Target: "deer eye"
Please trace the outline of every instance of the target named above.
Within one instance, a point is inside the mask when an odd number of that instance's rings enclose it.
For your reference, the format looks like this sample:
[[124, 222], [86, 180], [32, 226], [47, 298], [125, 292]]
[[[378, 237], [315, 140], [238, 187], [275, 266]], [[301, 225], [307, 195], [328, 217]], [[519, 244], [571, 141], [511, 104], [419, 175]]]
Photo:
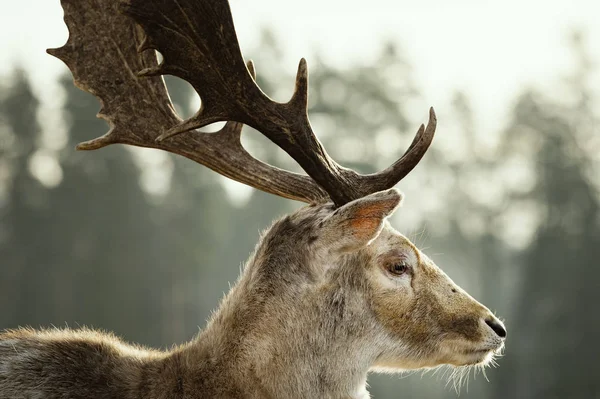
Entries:
[[409, 267], [406, 261], [397, 261], [399, 262], [392, 263], [388, 268], [389, 272], [395, 275], [402, 275], [406, 273], [409, 269]]

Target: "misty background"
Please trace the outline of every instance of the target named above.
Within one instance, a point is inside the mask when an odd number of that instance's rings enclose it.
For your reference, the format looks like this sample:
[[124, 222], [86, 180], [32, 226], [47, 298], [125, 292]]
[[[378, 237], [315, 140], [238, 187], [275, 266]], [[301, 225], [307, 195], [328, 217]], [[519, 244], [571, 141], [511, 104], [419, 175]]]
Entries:
[[[431, 148], [417, 168], [398, 185], [407, 199], [392, 221], [460, 285], [504, 320], [509, 331], [505, 354], [494, 367], [461, 389], [460, 398], [600, 398], [599, 346], [600, 328], [600, 142], [598, 96], [600, 92], [600, 32], [592, 17], [600, 15], [600, 7], [592, 2], [458, 2], [452, 6], [431, 0], [420, 4], [374, 0], [367, 5], [306, 0], [301, 9], [270, 0], [248, 4], [233, 0], [232, 9], [244, 55], [255, 60], [260, 87], [276, 100], [285, 101], [291, 96], [297, 59], [307, 57], [310, 73], [310, 116], [315, 132], [336, 161], [367, 174], [387, 167], [405, 151], [432, 104], [439, 115], [438, 129]], [[75, 88], [65, 65], [43, 53], [43, 48], [63, 45], [66, 34], [58, 1], [29, 0], [6, 6], [1, 28], [0, 83], [0, 329], [21, 326], [89, 326], [113, 331], [127, 341], [165, 348], [192, 338], [233, 283], [259, 236], [272, 220], [302, 205], [246, 188], [188, 160], [151, 150], [115, 146], [92, 152], [75, 152], [75, 144], [104, 134], [109, 128], [95, 116], [100, 106], [94, 97]], [[369, 382], [373, 398], [457, 398], [457, 394], [441, 374], [370, 375]], [[246, 126], [242, 142], [258, 158], [281, 167], [298, 170], [285, 153]], [[200, 102], [187, 83], [167, 76], [171, 96], [181, 116], [191, 116]]]

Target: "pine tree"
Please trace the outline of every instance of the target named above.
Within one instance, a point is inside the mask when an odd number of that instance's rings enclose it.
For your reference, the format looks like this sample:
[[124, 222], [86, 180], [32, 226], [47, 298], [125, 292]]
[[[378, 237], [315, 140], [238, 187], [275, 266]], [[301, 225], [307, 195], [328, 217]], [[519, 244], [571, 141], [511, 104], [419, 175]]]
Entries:
[[50, 216], [50, 211], [47, 205], [48, 190], [32, 175], [30, 165], [39, 145], [40, 129], [37, 118], [39, 104], [23, 71], [17, 69], [13, 74], [10, 85], [0, 102], [0, 140], [3, 144], [0, 148], [0, 168], [8, 172], [7, 178], [1, 182], [5, 196], [0, 204], [0, 257], [2, 264], [0, 271], [0, 290], [8, 300], [0, 301], [0, 327], [14, 327], [24, 313], [30, 313], [32, 322], [45, 310], [44, 303], [39, 307], [33, 307], [36, 290], [46, 291], [46, 287], [32, 280], [47, 267], [43, 249], [47, 248], [42, 232]]
[[[594, 118], [589, 90], [577, 82], [585, 82], [586, 67], [578, 70], [575, 78], [570, 80], [570, 86], [576, 100], [574, 105], [555, 103], [532, 91], [524, 94], [515, 108], [514, 118], [507, 141], [518, 143], [520, 139], [537, 145], [529, 154], [533, 160], [537, 182], [536, 188], [527, 196], [538, 204], [541, 215], [541, 222], [531, 245], [523, 255], [521, 264], [522, 274], [519, 299], [515, 317], [510, 323], [513, 331], [508, 342], [509, 348], [501, 369], [503, 383], [495, 385], [496, 397], [557, 398], [591, 398], [600, 395], [600, 385], [594, 372], [600, 352], [593, 343], [600, 333], [600, 314], [593, 309], [600, 300], [600, 274], [595, 266], [600, 255], [600, 204], [596, 187], [587, 172], [592, 170], [591, 155], [584, 143], [589, 140], [588, 122]], [[579, 60], [585, 59], [579, 46]]]

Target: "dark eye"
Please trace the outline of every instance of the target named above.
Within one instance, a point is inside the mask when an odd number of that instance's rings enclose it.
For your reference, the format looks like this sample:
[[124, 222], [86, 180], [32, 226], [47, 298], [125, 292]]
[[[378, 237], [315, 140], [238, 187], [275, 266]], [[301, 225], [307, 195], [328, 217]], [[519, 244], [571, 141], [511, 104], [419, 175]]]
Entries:
[[390, 273], [394, 274], [395, 275], [401, 275], [407, 272], [409, 268], [405, 261], [400, 261], [390, 265], [389, 268]]

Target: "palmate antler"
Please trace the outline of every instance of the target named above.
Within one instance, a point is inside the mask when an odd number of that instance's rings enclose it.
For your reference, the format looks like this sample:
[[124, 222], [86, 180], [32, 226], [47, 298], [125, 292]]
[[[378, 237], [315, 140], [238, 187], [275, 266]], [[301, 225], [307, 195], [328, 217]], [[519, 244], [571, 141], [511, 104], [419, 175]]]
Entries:
[[[380, 173], [361, 175], [338, 164], [329, 156], [311, 129], [307, 114], [308, 76], [306, 61], [300, 60], [294, 93], [289, 103], [276, 103], [262, 92], [253, 79], [253, 66], [245, 64], [240, 51], [227, 0], [61, 0], [70, 36], [66, 46], [48, 52], [64, 61], [73, 73], [76, 85], [100, 98], [103, 105], [100, 114], [111, 126], [111, 130], [102, 137], [80, 144], [78, 149], [89, 150], [117, 143], [162, 149], [185, 156], [235, 180], [273, 194], [306, 202], [323, 202], [330, 199], [338, 206], [371, 193], [392, 187], [415, 167], [429, 147], [435, 131], [436, 119], [432, 108], [427, 128], [422, 125], [406, 153], [394, 164]], [[305, 170], [309, 177], [282, 170], [258, 161], [245, 151], [240, 142], [242, 124], [251, 125], [288, 153]], [[162, 74], [170, 74], [188, 81], [199, 94], [202, 101], [201, 109], [190, 119], [182, 121], [175, 115], [162, 78]], [[190, 131], [218, 121], [229, 121], [221, 131], [210, 134]], [[159, 66], [153, 49], [159, 51], [164, 58]]]

